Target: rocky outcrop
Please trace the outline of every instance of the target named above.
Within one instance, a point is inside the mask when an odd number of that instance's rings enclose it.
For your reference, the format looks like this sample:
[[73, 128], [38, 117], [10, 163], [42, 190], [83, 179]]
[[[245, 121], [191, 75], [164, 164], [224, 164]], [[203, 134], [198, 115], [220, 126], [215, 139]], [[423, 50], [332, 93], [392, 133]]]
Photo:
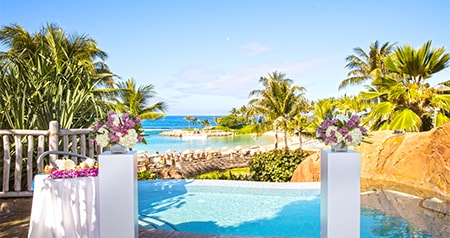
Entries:
[[310, 155], [297, 167], [291, 179], [291, 182], [316, 182], [320, 181], [320, 153], [316, 151], [307, 151]]
[[[422, 188], [434, 191], [446, 197], [450, 197], [450, 122], [446, 124], [427, 132], [413, 133], [395, 133], [392, 131], [381, 131], [373, 132], [368, 139], [371, 143], [364, 143], [352, 149], [361, 152], [361, 177], [366, 179], [379, 180], [403, 184]], [[291, 182], [303, 182], [320, 181], [320, 152], [315, 152], [301, 163], [296, 170]]]

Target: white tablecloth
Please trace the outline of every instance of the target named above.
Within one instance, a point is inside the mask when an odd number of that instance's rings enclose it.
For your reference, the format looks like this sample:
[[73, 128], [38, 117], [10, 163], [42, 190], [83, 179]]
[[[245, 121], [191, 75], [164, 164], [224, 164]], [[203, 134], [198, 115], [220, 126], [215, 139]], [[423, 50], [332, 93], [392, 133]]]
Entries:
[[28, 238], [57, 237], [62, 237], [66, 238], [77, 237], [94, 238], [99, 237], [99, 208], [98, 177], [89, 177], [65, 179], [47, 179], [48, 175], [36, 175], [34, 183], [34, 191]]

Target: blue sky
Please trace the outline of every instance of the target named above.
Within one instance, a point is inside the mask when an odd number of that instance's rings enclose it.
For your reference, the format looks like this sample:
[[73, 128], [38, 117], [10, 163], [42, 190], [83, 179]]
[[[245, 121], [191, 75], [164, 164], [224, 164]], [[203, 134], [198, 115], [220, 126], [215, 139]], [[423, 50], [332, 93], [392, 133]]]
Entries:
[[[377, 40], [382, 43], [389, 42], [402, 46], [407, 43], [416, 48], [432, 39], [434, 47], [445, 46], [450, 53], [450, 0], [432, 0], [327, 1], [297, 0], [288, 1], [248, 0], [196, 1], [191, 0], [145, 1], [64, 1], [50, 0], [44, 1], [0, 0], [0, 26], [17, 23], [33, 34], [48, 23], [55, 23], [69, 33], [89, 35], [108, 55], [106, 62], [112, 71], [123, 79], [134, 78], [138, 84], [153, 84], [158, 95], [152, 102], [163, 101], [168, 104], [167, 115], [225, 115], [234, 107], [238, 108], [247, 103], [249, 91], [263, 87], [258, 82], [259, 78], [277, 70], [284, 73], [298, 85], [306, 88], [306, 97], [311, 100], [357, 94], [362, 87], [349, 87], [344, 90], [337, 90], [338, 85], [347, 75], [345, 58], [353, 53], [353, 48], [358, 47], [368, 51], [369, 45]], [[429, 79], [431, 86], [450, 79], [450, 69], [448, 68]]]

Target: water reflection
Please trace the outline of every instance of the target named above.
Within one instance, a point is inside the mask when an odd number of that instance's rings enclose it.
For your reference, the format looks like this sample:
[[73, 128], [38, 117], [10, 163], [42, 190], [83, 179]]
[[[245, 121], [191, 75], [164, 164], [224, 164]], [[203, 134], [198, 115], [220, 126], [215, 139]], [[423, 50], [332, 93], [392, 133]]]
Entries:
[[[376, 236], [399, 237], [450, 237], [450, 202], [446, 199], [438, 194], [412, 187], [392, 183], [380, 182], [370, 185], [366, 181], [362, 182], [363, 192], [361, 195], [361, 200], [362, 214], [369, 216], [373, 216], [373, 222], [376, 224], [363, 224], [361, 225], [370, 227], [372, 234]], [[373, 213], [374, 210], [385, 214]], [[424, 231], [430, 235], [425, 235], [420, 231]], [[408, 223], [402, 222], [402, 219], [406, 220]], [[390, 229], [393, 227], [398, 229]], [[402, 229], [397, 228], [402, 227]]]

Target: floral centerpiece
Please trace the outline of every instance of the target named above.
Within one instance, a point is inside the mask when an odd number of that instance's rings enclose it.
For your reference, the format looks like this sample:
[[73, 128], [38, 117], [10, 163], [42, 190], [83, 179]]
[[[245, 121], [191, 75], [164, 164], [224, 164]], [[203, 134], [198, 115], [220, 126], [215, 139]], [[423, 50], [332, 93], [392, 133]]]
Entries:
[[78, 165], [75, 165], [73, 161], [69, 159], [60, 160], [56, 160], [57, 168], [53, 168], [52, 166], [46, 165], [42, 172], [45, 174], [49, 174], [49, 178], [52, 179], [76, 178], [79, 177], [94, 177], [98, 175], [98, 163], [94, 160], [89, 158], [82, 162]]
[[137, 143], [141, 142], [145, 143], [141, 121], [139, 117], [128, 114], [118, 114], [115, 112], [110, 112], [106, 118], [98, 122], [93, 128], [95, 136], [95, 142], [99, 145], [103, 147], [118, 145], [120, 145], [128, 149], [133, 147]]
[[94, 168], [80, 168], [69, 170], [52, 170], [49, 176], [49, 178], [54, 179], [75, 178], [80, 177], [93, 177], [98, 176], [99, 171], [97, 167], [92, 167]]
[[317, 138], [323, 140], [325, 144], [330, 144], [334, 151], [337, 148], [343, 148], [342, 151], [346, 151], [347, 146], [355, 146], [360, 145], [363, 140], [363, 137], [368, 135], [366, 130], [360, 123], [360, 119], [358, 115], [353, 115], [350, 117], [340, 114], [332, 118], [327, 117], [319, 127], [318, 127], [316, 132]]

